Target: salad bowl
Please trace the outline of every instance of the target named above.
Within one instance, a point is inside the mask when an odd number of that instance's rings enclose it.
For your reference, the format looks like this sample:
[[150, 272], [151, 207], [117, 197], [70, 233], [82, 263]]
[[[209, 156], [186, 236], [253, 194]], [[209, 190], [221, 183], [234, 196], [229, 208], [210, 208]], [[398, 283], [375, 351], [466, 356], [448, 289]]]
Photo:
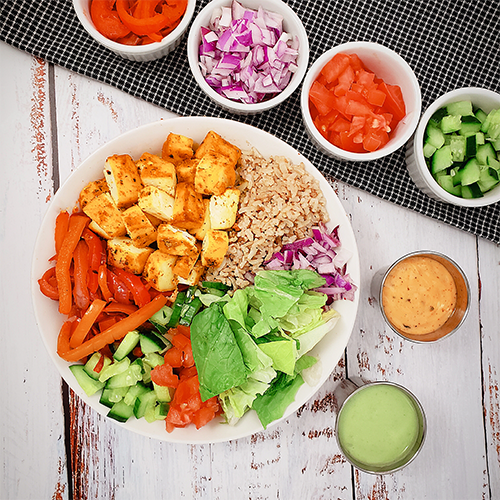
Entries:
[[[56, 354], [57, 336], [65, 317], [58, 312], [58, 303], [42, 295], [39, 289], [38, 280], [48, 267], [48, 262], [54, 254], [54, 229], [56, 217], [61, 210], [72, 210], [76, 204], [80, 192], [88, 183], [101, 177], [106, 158], [114, 154], [128, 154], [136, 160], [146, 151], [161, 155], [162, 144], [169, 133], [181, 134], [192, 138], [198, 144], [211, 129], [243, 150], [254, 148], [264, 157], [285, 156], [296, 164], [303, 163], [307, 171], [318, 180], [326, 200], [326, 208], [330, 218], [328, 228], [339, 226], [339, 236], [343, 247], [349, 249], [352, 255], [347, 265], [352, 280], [359, 288], [360, 278], [359, 259], [355, 237], [348, 218], [339, 199], [327, 181], [309, 161], [292, 147], [268, 133], [243, 123], [218, 118], [198, 117], [186, 117], [159, 121], [131, 130], [107, 143], [86, 159], [70, 176], [57, 192], [48, 208], [38, 234], [34, 250], [31, 284], [34, 310], [40, 333], [50, 356], [61, 375], [75, 393], [101, 415], [106, 416], [109, 409], [99, 403], [99, 395], [87, 396], [76, 381], [69, 367], [71, 365]], [[340, 359], [349, 340], [357, 312], [359, 293], [358, 289], [353, 300], [336, 301], [334, 307], [341, 317], [334, 327], [309, 353], [319, 359], [315, 380], [309, 386], [306, 382], [301, 386], [293, 403], [288, 406], [282, 418], [272, 423], [273, 426], [296, 411], [314, 395], [331, 374]], [[263, 426], [254, 411], [248, 411], [234, 426], [226, 424], [222, 418], [215, 419], [197, 431], [194, 425], [167, 433], [163, 420], [149, 423], [142, 419], [131, 418], [126, 423], [113, 422], [135, 433], [165, 441], [196, 444], [221, 442], [241, 438], [263, 430]]]

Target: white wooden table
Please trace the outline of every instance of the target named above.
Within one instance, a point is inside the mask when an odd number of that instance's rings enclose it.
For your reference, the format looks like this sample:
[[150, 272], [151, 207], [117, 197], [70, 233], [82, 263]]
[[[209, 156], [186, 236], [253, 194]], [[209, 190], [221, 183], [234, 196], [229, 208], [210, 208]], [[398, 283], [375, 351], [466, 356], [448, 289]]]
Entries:
[[[32, 252], [38, 228], [55, 188], [95, 149], [125, 131], [173, 114], [102, 84], [50, 65], [0, 42], [0, 143], [1, 147], [0, 220], [1, 346], [0, 351], [0, 434], [1, 440], [0, 499], [199, 499], [390, 499], [475, 500], [500, 498], [500, 249], [495, 245], [337, 182], [334, 186], [352, 221], [360, 252], [362, 275], [359, 314], [343, 360], [316, 396], [285, 421], [267, 431], [235, 441], [210, 445], [184, 445], [167, 443], [132, 434], [95, 413], [65, 387], [39, 336], [31, 303], [30, 272]], [[364, 474], [351, 467], [340, 454], [334, 435], [335, 407], [331, 392], [346, 374], [369, 380], [391, 380], [406, 386], [420, 398], [428, 417], [428, 436], [422, 452], [412, 464], [396, 474], [381, 476]], [[400, 340], [386, 328], [368, 289], [373, 273], [405, 253], [422, 248], [443, 252], [458, 262], [469, 277], [472, 294], [471, 312], [460, 332], [440, 343], [422, 346]]]

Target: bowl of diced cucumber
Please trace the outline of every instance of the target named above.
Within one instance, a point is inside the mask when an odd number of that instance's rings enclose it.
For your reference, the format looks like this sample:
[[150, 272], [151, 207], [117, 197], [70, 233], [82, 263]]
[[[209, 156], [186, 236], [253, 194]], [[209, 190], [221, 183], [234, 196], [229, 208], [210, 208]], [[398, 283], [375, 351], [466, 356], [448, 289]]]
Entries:
[[433, 199], [444, 202], [461, 206], [474, 207], [484, 206], [500, 201], [500, 94], [487, 89], [477, 88], [461, 88], [445, 94], [432, 103], [424, 113], [412, 138], [407, 144], [406, 161], [408, 170], [417, 187]]

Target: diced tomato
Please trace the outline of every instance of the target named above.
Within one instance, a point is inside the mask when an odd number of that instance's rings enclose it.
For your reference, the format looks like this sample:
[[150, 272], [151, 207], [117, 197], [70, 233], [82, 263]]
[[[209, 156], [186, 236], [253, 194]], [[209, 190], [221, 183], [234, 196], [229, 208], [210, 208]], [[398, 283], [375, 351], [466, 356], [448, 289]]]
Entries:
[[326, 139], [339, 148], [358, 153], [377, 150], [382, 147], [389, 141], [391, 132], [405, 115], [406, 111], [403, 97], [400, 87], [386, 83], [367, 68], [356, 54], [337, 54], [326, 64], [311, 87], [309, 97], [310, 109], [314, 124]]
[[330, 83], [335, 82], [339, 77], [351, 63], [351, 59], [349, 55], [340, 53], [335, 55], [323, 68], [321, 71], [321, 75], [323, 75], [327, 82]]
[[193, 422], [198, 430], [212, 420], [215, 416], [215, 410], [210, 407], [202, 406], [193, 416]]
[[174, 368], [180, 368], [182, 365], [182, 350], [174, 346], [173, 346], [165, 352], [164, 357], [164, 361], [167, 365], [168, 364]]
[[313, 103], [318, 111], [319, 115], [326, 115], [334, 108], [335, 104], [335, 96], [323, 85], [320, 82], [316, 81], [312, 84], [309, 94], [310, 99]]
[[173, 373], [173, 367], [165, 363], [163, 365], [159, 365], [154, 368], [151, 372], [151, 380], [156, 384], [160, 386], [164, 386], [168, 387], [177, 388], [179, 385], [179, 377]]

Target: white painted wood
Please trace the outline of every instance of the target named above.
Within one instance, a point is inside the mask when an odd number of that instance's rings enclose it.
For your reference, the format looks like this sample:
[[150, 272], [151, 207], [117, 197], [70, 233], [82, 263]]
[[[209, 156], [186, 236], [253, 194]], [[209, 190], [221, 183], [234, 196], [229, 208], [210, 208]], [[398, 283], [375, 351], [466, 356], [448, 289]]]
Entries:
[[[430, 430], [423, 451], [410, 466], [391, 476], [373, 476], [351, 469], [339, 452], [334, 435], [336, 403], [332, 393], [340, 379], [345, 376], [344, 359], [315, 397], [282, 423], [252, 437], [221, 444], [194, 446], [170, 444], [138, 436], [99, 416], [71, 393], [69, 415], [73, 465], [73, 498], [127, 498], [280, 499], [454, 499], [496, 498], [500, 496], [499, 392], [500, 358], [498, 327], [500, 316], [498, 305], [500, 249], [492, 244], [339, 183], [333, 183], [351, 219], [360, 251], [362, 274], [360, 309], [347, 352], [347, 373], [369, 380], [386, 379], [403, 384], [418, 396], [426, 410]], [[2, 372], [9, 382], [0, 389], [2, 408], [0, 415], [3, 466], [0, 478], [0, 498], [67, 498], [67, 491], [61, 382], [38, 335], [30, 304], [29, 268], [35, 235], [51, 192], [50, 169], [52, 147], [56, 150], [62, 180], [97, 148], [122, 132], [173, 114], [136, 99], [113, 88], [55, 67], [56, 143], [51, 140], [45, 64], [0, 43], [1, 71], [1, 140], [3, 159], [0, 213], [1, 314], [3, 327]], [[400, 340], [385, 327], [368, 285], [374, 273], [408, 251], [424, 248], [441, 251], [459, 262], [471, 281], [472, 307], [466, 323], [456, 335], [437, 344], [422, 346]], [[25, 347], [27, 360], [17, 357], [19, 338]], [[37, 93], [46, 97], [43, 105], [32, 99]], [[41, 115], [32, 112], [36, 106], [44, 108]], [[41, 146], [33, 151], [35, 136]], [[479, 301], [479, 278], [482, 293]]]

